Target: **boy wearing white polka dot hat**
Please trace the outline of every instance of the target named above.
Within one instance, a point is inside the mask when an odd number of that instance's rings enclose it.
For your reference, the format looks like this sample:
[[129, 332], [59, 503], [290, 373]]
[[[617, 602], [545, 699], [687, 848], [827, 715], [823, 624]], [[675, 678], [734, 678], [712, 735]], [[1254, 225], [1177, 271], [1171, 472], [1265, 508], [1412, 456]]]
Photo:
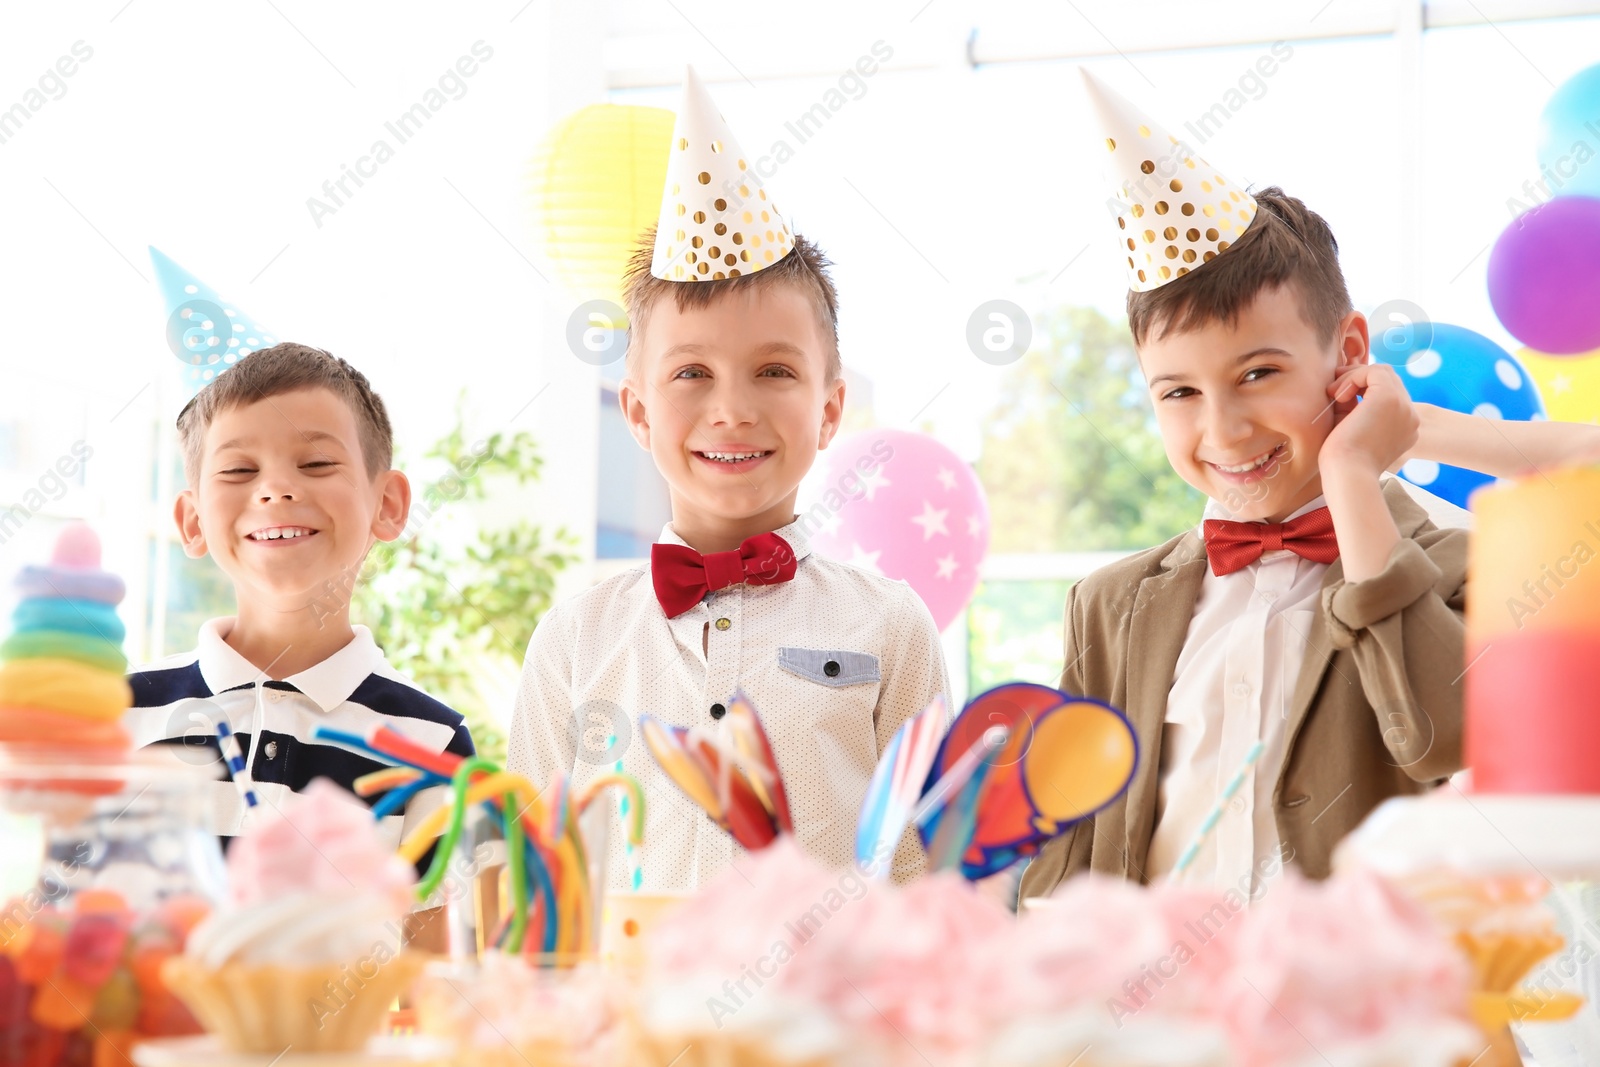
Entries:
[[[1460, 769], [1467, 532], [1437, 527], [1391, 470], [1417, 445], [1419, 418], [1392, 367], [1369, 363], [1368, 322], [1353, 307], [1338, 265], [1336, 240], [1321, 217], [1275, 187], [1249, 194], [1087, 73], [1089, 95], [1106, 131], [1099, 151], [1114, 169], [1116, 232], [1129, 280], [1129, 323], [1169, 463], [1209, 499], [1201, 524], [1162, 545], [1101, 569], [1071, 589], [1066, 609], [1064, 689], [1123, 707], [1138, 732], [1141, 758], [1133, 783], [1119, 801], [1048, 844], [1023, 876], [1023, 896], [1045, 895], [1069, 875], [1093, 869], [1143, 881], [1174, 878], [1247, 899], [1258, 896], [1287, 863], [1316, 878], [1328, 874], [1333, 846], [1385, 798], [1426, 791]], [[1244, 781], [1213, 826], [1206, 819], [1235, 773]]]
[[[729, 699], [741, 688], [758, 708], [784, 778], [797, 841], [815, 857], [842, 867], [853, 860], [856, 819], [878, 757], [901, 724], [948, 690], [938, 633], [929, 611], [908, 584], [812, 553], [794, 507], [800, 482], [840, 428], [845, 392], [837, 340], [837, 297], [820, 249], [795, 233], [691, 69], [675, 124], [659, 222], [646, 237], [624, 281], [630, 331], [621, 407], [636, 441], [650, 452], [669, 487], [672, 515], [646, 566], [620, 574], [546, 613], [530, 642], [509, 736], [509, 766], [540, 784], [566, 773], [579, 786], [619, 766], [642, 781], [647, 799], [645, 844], [635, 867], [612, 834], [611, 886], [659, 891], [693, 889], [735, 861], [740, 848], [666, 778], [637, 736], [637, 717], [646, 712], [668, 725], [722, 732]], [[924, 866], [921, 850], [908, 835], [894, 857], [893, 875], [903, 881]]]

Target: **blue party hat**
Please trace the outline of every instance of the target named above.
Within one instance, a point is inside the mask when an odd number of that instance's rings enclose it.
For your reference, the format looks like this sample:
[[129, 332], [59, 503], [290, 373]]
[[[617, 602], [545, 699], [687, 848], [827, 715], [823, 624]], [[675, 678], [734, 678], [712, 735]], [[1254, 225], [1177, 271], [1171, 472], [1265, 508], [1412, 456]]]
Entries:
[[186, 400], [250, 352], [278, 343], [274, 335], [239, 308], [226, 300], [184, 268], [151, 245], [149, 251], [166, 309], [166, 344], [180, 364]]

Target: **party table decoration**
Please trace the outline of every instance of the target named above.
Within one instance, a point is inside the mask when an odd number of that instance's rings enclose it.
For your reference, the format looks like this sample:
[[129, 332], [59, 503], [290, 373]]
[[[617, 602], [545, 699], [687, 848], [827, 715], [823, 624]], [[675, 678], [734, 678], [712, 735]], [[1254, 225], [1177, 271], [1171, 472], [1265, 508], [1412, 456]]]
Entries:
[[[101, 569], [101, 544], [93, 529], [82, 523], [71, 523], [60, 531], [49, 564], [23, 566], [13, 583], [21, 597], [13, 614], [13, 631], [0, 647], [0, 747], [27, 753], [49, 753], [83, 761], [112, 761], [127, 755], [132, 740], [119, 722], [133, 697], [123, 675], [128, 665], [121, 648], [126, 629], [115, 610], [126, 592], [122, 578]], [[56, 783], [82, 792], [116, 790], [117, 782], [100, 779]]]
[[[1042, 843], [1115, 799], [1130, 782], [1137, 759], [1137, 743], [1131, 727], [1116, 708], [1038, 685], [1013, 682], [974, 697], [945, 734], [942, 698], [903, 724], [886, 747], [866, 793], [858, 823], [856, 858], [860, 869], [887, 878], [889, 860], [906, 827], [915, 824], [935, 870], [956, 869], [969, 880], [988, 877], [1037, 852]], [[781, 775], [748, 697], [736, 692], [723, 728], [666, 726], [649, 716], [641, 716], [641, 733], [658, 763], [689, 798], [747, 849], [760, 849], [791, 833]]]
[[561, 776], [542, 791], [523, 777], [506, 771], [492, 761], [431, 752], [384, 725], [360, 736], [318, 725], [314, 736], [393, 765], [357, 780], [356, 791], [365, 797], [387, 792], [372, 808], [375, 818], [391, 813], [424, 788], [448, 786], [451, 800], [420, 823], [401, 844], [400, 857], [415, 864], [437, 842], [431, 863], [415, 892], [420, 901], [430, 901], [445, 882], [470, 810], [480, 807], [498, 824], [505, 844], [511, 905], [488, 942], [505, 953], [549, 960], [574, 960], [595, 953], [598, 934], [598, 899], [584, 835], [579, 830], [579, 818], [607, 789], [622, 789], [629, 797], [628, 839], [636, 846], [643, 840], [644, 797], [636, 780], [615, 772], [600, 777], [575, 794]]

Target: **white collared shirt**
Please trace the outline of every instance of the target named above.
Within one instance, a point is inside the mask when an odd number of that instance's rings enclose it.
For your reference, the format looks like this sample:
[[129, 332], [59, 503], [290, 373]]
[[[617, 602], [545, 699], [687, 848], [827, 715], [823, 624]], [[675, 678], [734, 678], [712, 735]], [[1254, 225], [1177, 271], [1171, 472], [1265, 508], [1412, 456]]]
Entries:
[[[638, 857], [645, 891], [694, 889], [729, 865], [743, 851], [659, 770], [637, 730], [638, 715], [646, 712], [669, 726], [700, 726], [720, 735], [724, 725], [712, 712], [742, 688], [758, 711], [784, 778], [798, 841], [812, 855], [835, 866], [852, 862], [858, 813], [879, 754], [902, 723], [949, 689], [937, 631], [926, 607], [909, 585], [812, 553], [798, 522], [774, 531], [791, 545], [798, 562], [793, 580], [767, 586], [736, 585], [714, 593], [677, 618], [667, 619], [654, 594], [649, 564], [624, 572], [549, 610], [530, 641], [509, 735], [509, 766], [543, 788], [557, 771], [573, 775], [575, 788], [612, 769], [616, 760], [642, 784], [646, 799], [646, 842]], [[620, 824], [612, 822], [609, 884], [620, 889], [630, 884]], [[912, 877], [924, 861], [914, 843], [903, 841], [893, 863], [896, 878]], [[659, 540], [684, 545], [668, 525]]]
[[[281, 681], [272, 680], [225, 641], [236, 620], [226, 616], [201, 625], [196, 650], [132, 669], [128, 678], [135, 699], [123, 722], [137, 747], [161, 743], [175, 744], [186, 763], [221, 763], [214, 732], [217, 720], [225, 720], [238, 736], [262, 807], [281, 810], [298, 802], [298, 794], [314, 777], [328, 777], [349, 790], [358, 777], [385, 765], [311, 737], [317, 724], [359, 735], [380, 722], [433, 751], [472, 755], [472, 740], [461, 715], [422, 691], [389, 665], [367, 627], [355, 625], [352, 641], [323, 661]], [[222, 780], [206, 784], [203, 806], [207, 829], [223, 837], [238, 835], [246, 810], [240, 791], [219, 764]], [[380, 828], [386, 839], [397, 845], [403, 832], [443, 800], [442, 790], [427, 790], [412, 799], [403, 816], [390, 816]]]
[[[1208, 565], [1169, 693], [1161, 744], [1160, 780], [1155, 823], [1145, 874], [1151, 882], [1168, 876], [1258, 739], [1264, 749], [1180, 880], [1222, 891], [1233, 889], [1245, 897], [1259, 892], [1264, 877], [1280, 870], [1280, 843], [1273, 798], [1285, 757], [1287, 718], [1328, 565], [1307, 560], [1287, 550], [1266, 551], [1258, 562], [1219, 578]], [[1235, 518], [1213, 499], [1205, 506], [1204, 519]], [[1289, 516], [1294, 518], [1326, 505], [1321, 495]]]

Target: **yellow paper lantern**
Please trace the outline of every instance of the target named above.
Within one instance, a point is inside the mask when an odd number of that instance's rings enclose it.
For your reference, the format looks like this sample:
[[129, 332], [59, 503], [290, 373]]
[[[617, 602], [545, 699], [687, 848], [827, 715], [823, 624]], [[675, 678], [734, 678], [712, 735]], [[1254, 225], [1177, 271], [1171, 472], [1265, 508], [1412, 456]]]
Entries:
[[674, 117], [670, 110], [632, 105], [599, 104], [585, 107], [558, 123], [541, 142], [532, 164], [532, 203], [535, 226], [546, 255], [562, 282], [581, 300], [606, 299], [621, 305], [621, 276], [641, 234], [656, 222], [660, 207]]
[[1544, 402], [1549, 420], [1600, 424], [1600, 350], [1574, 356], [1558, 356], [1541, 353], [1526, 347], [1515, 353], [1535, 381]]

